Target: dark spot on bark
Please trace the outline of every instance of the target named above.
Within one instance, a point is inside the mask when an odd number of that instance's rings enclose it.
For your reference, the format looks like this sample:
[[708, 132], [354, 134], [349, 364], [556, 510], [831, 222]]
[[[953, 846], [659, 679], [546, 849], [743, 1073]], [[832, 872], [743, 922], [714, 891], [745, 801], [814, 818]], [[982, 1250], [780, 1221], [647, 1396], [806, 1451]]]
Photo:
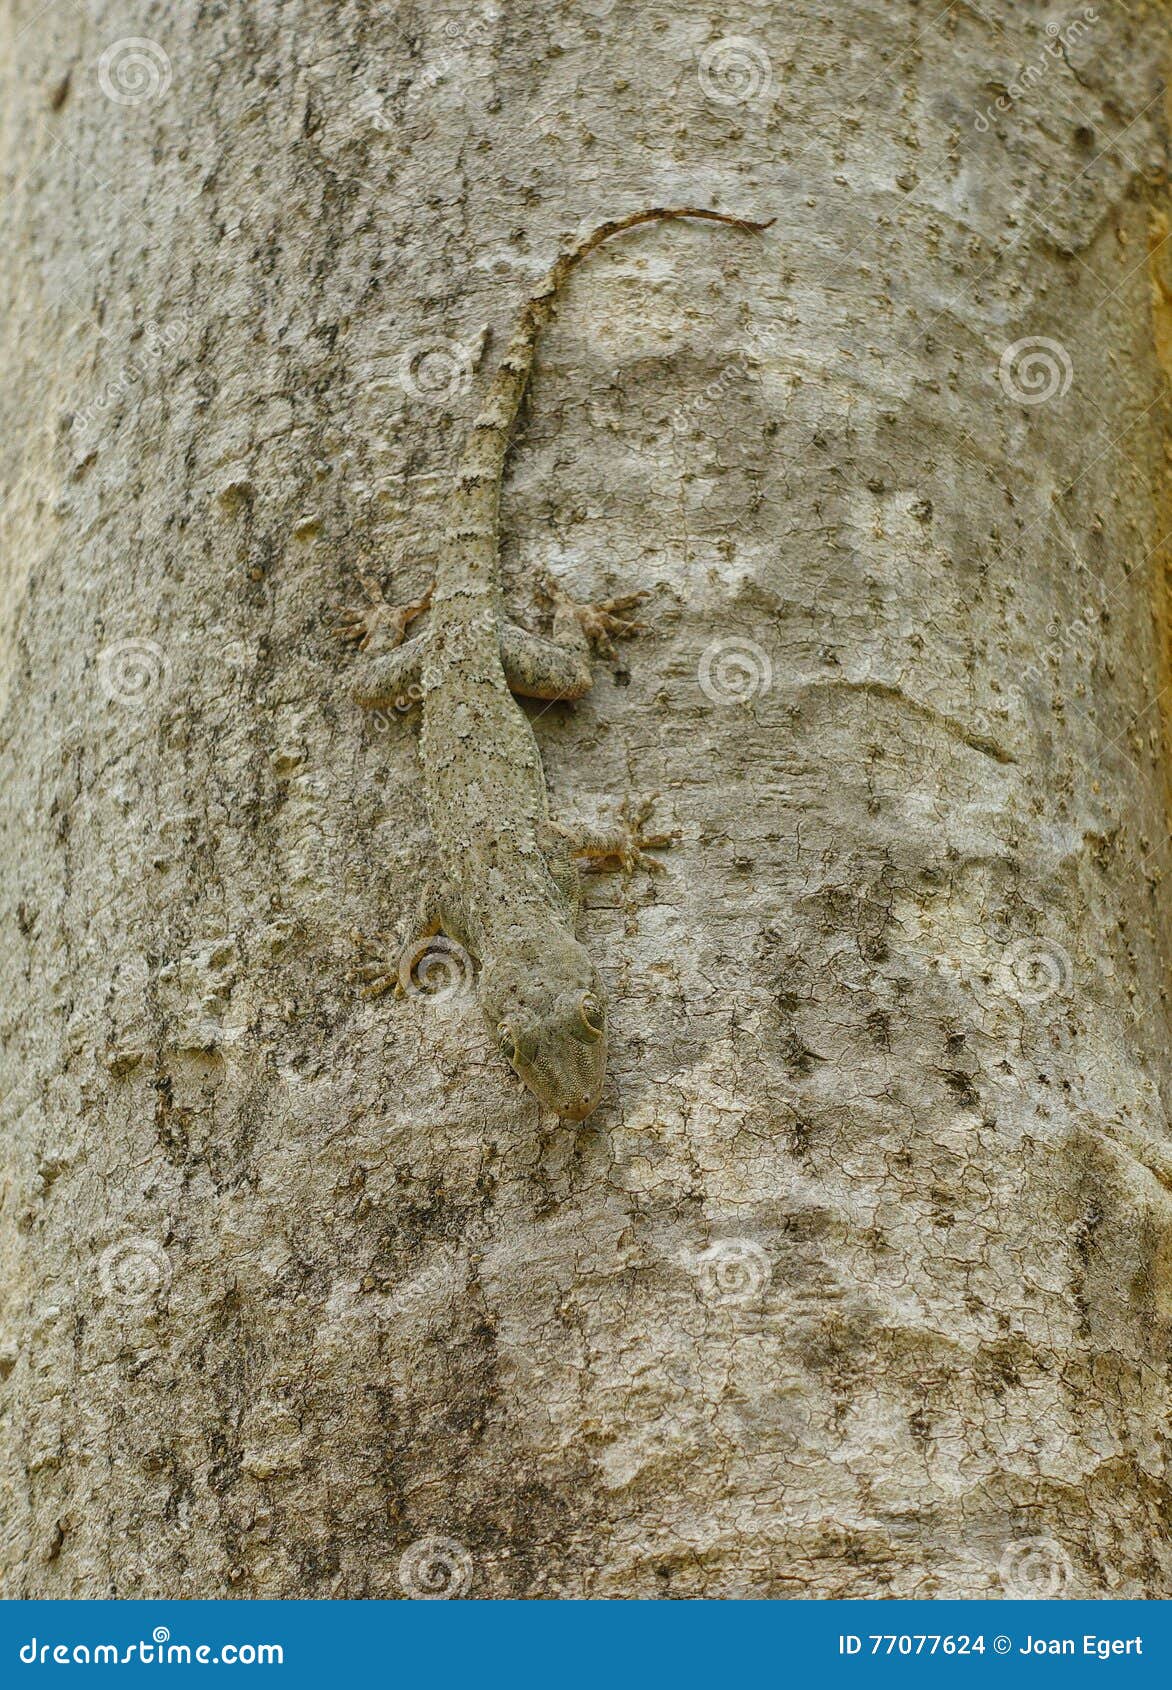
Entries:
[[980, 1389], [1000, 1399], [1008, 1389], [1019, 1388], [1023, 1383], [1021, 1362], [1028, 1358], [1028, 1347], [1023, 1340], [1016, 1336], [980, 1346], [975, 1357], [974, 1374]]
[[796, 1159], [803, 1159], [808, 1155], [813, 1131], [813, 1123], [805, 1117], [798, 1116], [791, 1121], [786, 1132], [787, 1148]]
[[979, 1095], [974, 1085], [972, 1076], [958, 1069], [944, 1070], [944, 1079], [950, 1090], [962, 1105], [968, 1107], [976, 1106], [979, 1102]]
[[890, 1050], [891, 1046], [890, 1027], [890, 1015], [882, 1009], [876, 1009], [868, 1015], [866, 1025], [871, 1038], [876, 1045], [885, 1050]]
[[805, 1077], [815, 1071], [815, 1065], [827, 1060], [805, 1045], [797, 1033], [792, 1033], [781, 1041], [780, 1054], [792, 1073]]
[[1092, 1198], [1087, 1204], [1083, 1213], [1072, 1229], [1072, 1243], [1076, 1253], [1085, 1268], [1093, 1251], [1095, 1240], [1095, 1234], [1104, 1217], [1104, 1211], [1098, 1200]]

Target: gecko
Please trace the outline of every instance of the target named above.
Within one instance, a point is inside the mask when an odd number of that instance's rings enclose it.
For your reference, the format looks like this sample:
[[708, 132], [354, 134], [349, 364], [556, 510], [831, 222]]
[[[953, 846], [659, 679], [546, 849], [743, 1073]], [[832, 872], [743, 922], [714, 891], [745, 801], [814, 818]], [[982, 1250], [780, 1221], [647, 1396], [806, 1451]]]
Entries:
[[[438, 861], [421, 899], [421, 940], [443, 933], [479, 964], [476, 993], [500, 1053], [541, 1104], [569, 1122], [584, 1121], [600, 1103], [607, 1066], [608, 1010], [602, 980], [576, 930], [581, 901], [578, 859], [662, 871], [651, 852], [668, 846], [677, 835], [643, 833], [654, 801], [623, 801], [610, 825], [571, 825], [552, 819], [541, 757], [530, 721], [512, 695], [548, 701], [578, 700], [590, 689], [592, 647], [613, 656], [612, 638], [643, 631], [630, 614], [647, 596], [643, 591], [580, 605], [546, 576], [540, 586], [553, 607], [551, 638], [535, 634], [506, 618], [499, 569], [499, 510], [504, 470], [514, 424], [529, 382], [541, 333], [571, 272], [604, 241], [639, 225], [687, 217], [757, 234], [771, 224], [695, 207], [658, 207], [605, 222], [560, 254], [522, 307], [465, 444], [447, 501], [434, 582], [412, 603], [393, 607], [372, 590], [373, 607], [348, 613], [338, 630], [366, 652], [376, 638], [391, 648], [366, 657], [352, 692], [359, 706], [386, 711], [414, 700], [421, 705], [420, 758], [426, 807]], [[397, 982], [385, 959], [368, 945], [357, 974], [367, 995], [376, 995]], [[409, 634], [412, 622], [427, 614], [423, 631]]]

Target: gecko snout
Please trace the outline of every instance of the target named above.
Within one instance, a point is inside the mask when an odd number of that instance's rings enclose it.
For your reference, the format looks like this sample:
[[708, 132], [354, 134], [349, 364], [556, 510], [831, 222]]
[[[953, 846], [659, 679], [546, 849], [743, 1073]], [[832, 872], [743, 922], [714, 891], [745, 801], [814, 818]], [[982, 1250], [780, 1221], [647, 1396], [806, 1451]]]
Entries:
[[605, 1083], [607, 1060], [606, 1011], [601, 985], [585, 950], [569, 936], [543, 933], [530, 953], [484, 963], [480, 977], [481, 1004], [495, 1028], [499, 1051], [521, 1080], [549, 1111], [570, 1122], [584, 1121], [598, 1106]]
[[570, 1104], [562, 1108], [560, 1112], [562, 1116], [572, 1122], [577, 1123], [587, 1118], [598, 1105], [601, 1087], [597, 1093], [585, 1095], [575, 1100]]

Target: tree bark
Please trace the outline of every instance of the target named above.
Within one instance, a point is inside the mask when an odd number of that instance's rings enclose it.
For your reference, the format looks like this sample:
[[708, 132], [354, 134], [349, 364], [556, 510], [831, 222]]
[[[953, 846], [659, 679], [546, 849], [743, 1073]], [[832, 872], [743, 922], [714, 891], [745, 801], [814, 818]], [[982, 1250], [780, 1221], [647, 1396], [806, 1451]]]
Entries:
[[[5, 357], [2, 389], [3, 1177], [0, 1367], [0, 1592], [7, 1596], [1168, 1596], [1172, 1154], [1167, 1128], [1168, 477], [1172, 302], [1160, 8], [883, 4], [742, 0], [718, 21], [684, 7], [518, 0], [478, 10], [326, 3], [72, 8], [15, 0], [4, 24]], [[545, 342], [504, 498], [504, 578], [523, 618], [541, 567], [581, 600], [647, 586], [649, 629], [576, 707], [532, 708], [556, 810], [658, 790], [657, 818], [682, 830], [662, 878], [593, 879], [582, 931], [612, 993], [612, 1069], [601, 1110], [578, 1130], [548, 1120], [499, 1059], [460, 967], [440, 990], [362, 1001], [349, 978], [352, 928], [404, 942], [428, 856], [412, 718], [363, 720], [332, 623], [370, 574], [401, 600], [427, 585], [446, 479], [511, 316], [566, 237], [608, 217], [669, 202], [779, 219], [759, 240], [704, 225], [649, 228], [599, 251], [575, 277]]]

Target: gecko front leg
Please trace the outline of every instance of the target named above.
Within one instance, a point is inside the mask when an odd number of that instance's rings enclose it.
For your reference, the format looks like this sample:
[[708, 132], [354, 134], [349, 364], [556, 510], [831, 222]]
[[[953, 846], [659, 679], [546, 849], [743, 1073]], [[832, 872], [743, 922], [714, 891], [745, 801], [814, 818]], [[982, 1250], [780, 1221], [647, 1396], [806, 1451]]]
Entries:
[[403, 605], [394, 605], [387, 601], [379, 583], [372, 577], [360, 575], [358, 579], [370, 601], [365, 607], [350, 607], [344, 610], [336, 626], [339, 637], [353, 642], [364, 652], [375, 641], [397, 647], [403, 643], [411, 622], [430, 607], [434, 586], [434, 581], [420, 598]]
[[531, 632], [513, 623], [506, 622], [500, 628], [500, 647], [502, 663], [510, 690], [519, 695], [547, 701], [574, 701], [585, 695], [593, 684], [589, 653]]

